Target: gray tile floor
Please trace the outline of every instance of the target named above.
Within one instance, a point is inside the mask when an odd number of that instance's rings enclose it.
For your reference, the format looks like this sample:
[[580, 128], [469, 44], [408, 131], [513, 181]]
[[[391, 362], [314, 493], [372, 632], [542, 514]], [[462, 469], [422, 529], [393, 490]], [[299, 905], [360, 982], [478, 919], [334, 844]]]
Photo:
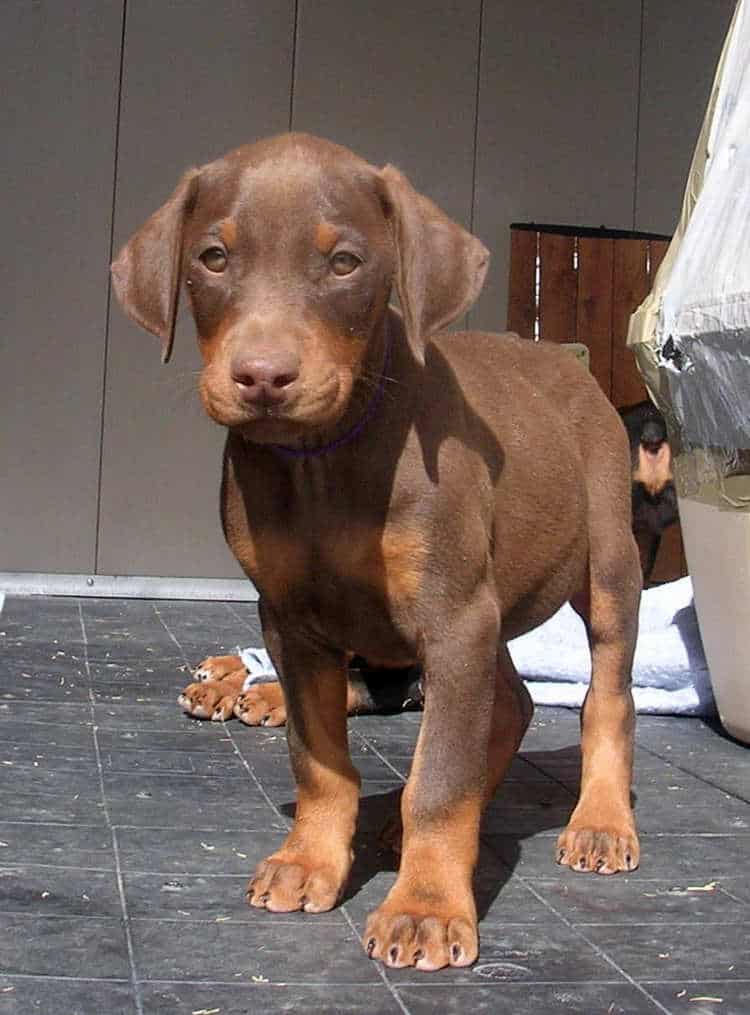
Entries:
[[393, 857], [378, 850], [374, 836], [407, 769], [419, 722], [417, 713], [351, 720], [352, 751], [364, 777], [362, 812], [353, 879], [343, 906], [329, 914], [275, 916], [244, 905], [247, 872], [278, 843], [290, 818], [293, 796], [282, 731], [192, 721], [177, 710], [174, 697], [203, 654], [259, 641], [256, 612], [249, 606], [136, 601], [10, 598], [0, 619], [0, 1015], [237, 1015], [252, 1012], [483, 1012], [543, 1015], [547, 1013], [750, 1013], [750, 752], [702, 721], [643, 717], [639, 720], [635, 793], [643, 846], [642, 868], [634, 875], [609, 879], [573, 874], [552, 862], [554, 839], [573, 805], [579, 765], [577, 713], [540, 708], [505, 785], [486, 814], [477, 882], [482, 954], [472, 969], [425, 974], [410, 970], [387, 971], [365, 957], [358, 940], [366, 915], [395, 878]]

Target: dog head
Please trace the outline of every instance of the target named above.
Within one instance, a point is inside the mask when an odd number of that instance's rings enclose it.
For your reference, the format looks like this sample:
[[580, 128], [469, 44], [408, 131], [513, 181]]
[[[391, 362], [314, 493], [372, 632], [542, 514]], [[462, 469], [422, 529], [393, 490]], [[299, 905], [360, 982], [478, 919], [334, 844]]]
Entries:
[[180, 289], [187, 288], [204, 364], [199, 388], [205, 409], [218, 423], [238, 429], [251, 441], [286, 443], [336, 423], [344, 414], [358, 378], [366, 377], [376, 348], [381, 358], [389, 295], [397, 291], [409, 344], [416, 360], [423, 360], [424, 340], [463, 314], [479, 294], [490, 257], [482, 244], [411, 187], [407, 179], [391, 165], [379, 170], [340, 146], [305, 135], [289, 134], [245, 146], [206, 166], [186, 172], [170, 198], [123, 247], [112, 267], [114, 288], [122, 307], [137, 323], [162, 339], [164, 362], [171, 352]]

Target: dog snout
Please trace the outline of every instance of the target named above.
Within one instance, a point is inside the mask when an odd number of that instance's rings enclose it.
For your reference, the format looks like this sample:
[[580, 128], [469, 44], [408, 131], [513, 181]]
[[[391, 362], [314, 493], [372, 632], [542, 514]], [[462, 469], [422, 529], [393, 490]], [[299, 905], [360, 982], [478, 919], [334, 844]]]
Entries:
[[231, 377], [238, 389], [241, 397], [246, 403], [262, 406], [280, 405], [289, 397], [292, 387], [299, 378], [300, 366], [299, 357], [291, 351], [265, 356], [236, 356], [231, 363]]

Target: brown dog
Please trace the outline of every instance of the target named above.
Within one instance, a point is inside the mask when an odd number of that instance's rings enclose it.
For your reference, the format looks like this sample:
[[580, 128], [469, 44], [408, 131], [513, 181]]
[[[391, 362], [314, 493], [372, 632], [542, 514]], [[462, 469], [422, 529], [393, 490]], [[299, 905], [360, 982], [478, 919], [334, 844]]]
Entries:
[[[184, 175], [171, 198], [124, 247], [113, 267], [116, 292], [125, 310], [170, 350], [179, 289], [188, 289], [204, 363], [199, 390], [207, 413], [227, 429], [221, 512], [228, 544], [260, 593], [264, 638], [284, 684], [290, 754], [298, 790], [295, 824], [281, 848], [258, 866], [248, 888], [251, 905], [274, 911], [328, 911], [340, 897], [350, 869], [360, 781], [347, 746], [347, 661], [355, 653], [378, 665], [422, 664], [427, 697], [412, 769], [402, 797], [403, 840], [399, 879], [370, 919], [364, 937], [366, 952], [390, 965], [433, 969], [470, 964], [478, 955], [477, 915], [472, 890], [480, 817], [518, 747], [531, 715], [531, 703], [511, 664], [505, 642], [550, 617], [568, 599], [586, 617], [594, 672], [583, 710], [581, 799], [558, 843], [558, 860], [576, 869], [608, 873], [637, 867], [639, 850], [630, 801], [634, 712], [629, 687], [641, 576], [630, 524], [629, 444], [618, 416], [594, 381], [566, 351], [505, 335], [439, 332], [469, 308], [483, 284], [489, 256], [483, 246], [416, 191], [395, 168], [377, 169], [339, 146], [303, 135], [286, 135], [244, 147]], [[395, 287], [403, 315], [388, 307]]]

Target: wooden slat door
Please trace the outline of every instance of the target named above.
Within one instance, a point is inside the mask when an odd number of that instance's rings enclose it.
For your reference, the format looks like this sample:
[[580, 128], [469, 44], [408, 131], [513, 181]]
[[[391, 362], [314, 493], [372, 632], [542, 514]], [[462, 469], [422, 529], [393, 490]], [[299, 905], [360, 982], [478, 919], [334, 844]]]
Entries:
[[537, 242], [538, 234], [531, 230], [511, 230], [511, 249], [507, 328], [524, 338], [533, 339], [536, 314], [536, 295], [535, 291], [536, 277]]
[[633, 352], [625, 345], [630, 316], [648, 294], [650, 286], [648, 268], [648, 241], [639, 239], [616, 241], [613, 278], [612, 353], [613, 358], [611, 399], [617, 408], [637, 403], [648, 397], [647, 392], [636, 366]]
[[539, 241], [540, 283], [539, 305], [540, 337], [548, 341], [561, 342], [575, 341], [578, 277], [574, 263], [575, 247], [575, 237], [550, 233], [541, 233]]
[[614, 240], [608, 239], [603, 240], [583, 237], [578, 240], [578, 292], [575, 336], [588, 346], [590, 355], [590, 369], [605, 393], [610, 394], [612, 378], [612, 321], [613, 297]]

